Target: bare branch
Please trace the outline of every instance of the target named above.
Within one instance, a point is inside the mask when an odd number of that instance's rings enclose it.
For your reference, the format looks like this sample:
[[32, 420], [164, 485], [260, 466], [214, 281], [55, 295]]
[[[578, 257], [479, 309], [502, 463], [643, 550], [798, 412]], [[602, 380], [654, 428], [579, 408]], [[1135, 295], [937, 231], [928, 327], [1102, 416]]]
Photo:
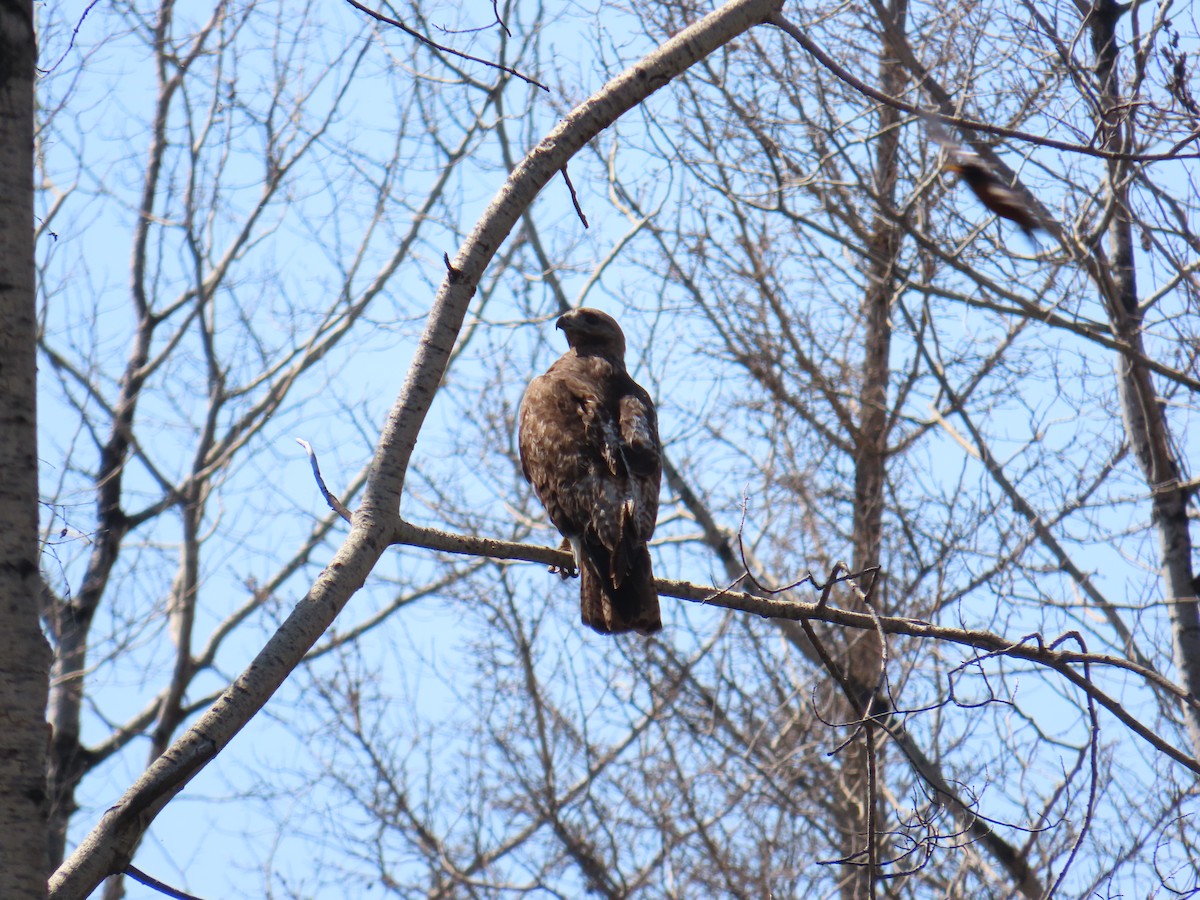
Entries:
[[256, 658], [213, 707], [170, 747], [104, 816], [50, 880], [50, 895], [56, 899], [85, 897], [107, 875], [125, 868], [129, 854], [156, 815], [257, 713], [363, 583], [399, 528], [397, 510], [413, 447], [447, 363], [469, 301], [488, 263], [522, 212], [542, 188], [587, 141], [705, 55], [777, 12], [779, 0], [738, 0], [723, 7], [681, 33], [609, 83], [569, 115], [527, 155], [510, 176], [454, 260], [438, 294], [404, 386], [380, 438], [361, 507], [355, 515], [352, 531], [321, 576]]
[[[422, 43], [437, 50], [465, 60], [479, 63], [514, 76], [531, 85], [549, 93], [548, 87], [514, 69], [492, 61], [470, 55], [439, 44], [426, 36], [395, 19], [373, 10], [356, 0], [346, 0], [350, 5], [379, 22], [393, 26]], [[508, 32], [507, 27], [497, 18], [504, 30]]]

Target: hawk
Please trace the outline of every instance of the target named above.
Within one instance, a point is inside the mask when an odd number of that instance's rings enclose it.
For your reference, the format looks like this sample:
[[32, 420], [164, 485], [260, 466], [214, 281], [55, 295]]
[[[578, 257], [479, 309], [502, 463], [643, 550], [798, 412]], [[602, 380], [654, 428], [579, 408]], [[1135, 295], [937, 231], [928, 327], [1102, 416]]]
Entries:
[[626, 373], [624, 336], [615, 319], [597, 309], [579, 308], [559, 317], [556, 327], [564, 332], [570, 349], [544, 373], [531, 381], [522, 399], [519, 414], [519, 447], [523, 473], [573, 553], [580, 580], [582, 622], [600, 633], [611, 634], [633, 631], [648, 635], [661, 629], [660, 611], [647, 544], [655, 529], [662, 467], [656, 412], [649, 394]]
[[977, 198], [989, 211], [1018, 225], [1027, 237], [1036, 245], [1035, 230], [1045, 229], [1038, 216], [1019, 192], [1008, 186], [989, 164], [976, 154], [963, 148], [949, 136], [937, 121], [929, 118], [927, 128], [930, 138], [948, 153], [947, 170], [958, 175]]
[[950, 171], [958, 174], [986, 208], [996, 215], [1009, 220], [1018, 225], [1030, 240], [1035, 240], [1034, 231], [1042, 227], [1041, 222], [1019, 193], [1011, 188], [979, 157], [961, 151], [956, 153], [946, 167]]

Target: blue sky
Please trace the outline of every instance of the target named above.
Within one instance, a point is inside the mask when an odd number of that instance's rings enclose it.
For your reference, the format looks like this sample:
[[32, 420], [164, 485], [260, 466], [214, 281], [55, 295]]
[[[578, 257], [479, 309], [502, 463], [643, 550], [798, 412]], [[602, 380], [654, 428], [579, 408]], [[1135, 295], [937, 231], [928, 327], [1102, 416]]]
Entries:
[[[399, 243], [446, 157], [421, 131], [422, 120], [437, 121], [449, 147], [463, 134], [472, 91], [416, 90], [408, 39], [391, 33], [369, 44], [363, 18], [343, 3], [313, 5], [301, 16], [282, 3], [273, 9], [298, 39], [292, 58], [270, 53], [275, 22], [265, 6], [220, 72], [189, 87], [188, 103], [214, 123], [198, 182], [214, 217], [203, 234], [220, 248], [253, 201], [263, 177], [264, 90], [275, 67], [290, 66], [278, 110], [312, 87], [303, 109], [307, 129], [342, 82], [351, 86], [339, 114], [289, 187], [289, 203], [272, 207], [234, 282], [217, 298], [217, 338], [234, 379], [251, 380], [262, 358], [299, 346], [346, 286], [358, 297]], [[349, 340], [321, 361], [262, 429], [251, 456], [228, 472], [210, 514], [215, 533], [205, 552], [198, 640], [247, 598], [247, 580], [265, 581], [326, 513], [296, 436], [315, 445], [329, 486], [338, 493], [370, 458], [377, 430], [399, 386], [443, 266], [505, 176], [494, 132], [470, 141], [466, 161], [447, 184], [445, 200]], [[90, 10], [69, 53], [64, 45], [86, 4], [43, 8], [43, 58], [67, 57], [42, 83], [44, 106], [67, 99], [45, 153], [57, 186], [77, 185], [41, 240], [48, 335], [96, 373], [110, 397], [129, 343], [128, 259], [153, 93], [152, 68], [134, 16], [103, 6]], [[313, 686], [302, 672], [156, 822], [136, 864], [201, 896], [259, 895], [267, 865], [301, 897], [344, 897], [345, 880], [318, 874], [347, 864], [336, 838], [321, 831], [342, 795], [311, 776], [333, 745], [314, 740], [330, 711], [305, 701]], [[511, 464], [478, 450], [480, 435], [511, 442], [470, 400], [492, 390], [514, 405], [525, 379], [562, 350], [550, 318], [555, 305], [526, 247], [517, 256], [519, 273], [476, 297], [477, 328], [435, 406], [418, 446], [404, 514], [436, 523], [442, 489], [471, 511], [478, 527], [505, 537], [520, 528], [512, 506], [525, 488]], [[741, 445], [708, 440], [705, 424], [726, 414], [734, 386], [714, 364], [693, 362], [709, 328], [677, 286], [649, 269], [647, 244], [636, 241], [588, 295], [588, 303], [619, 313], [631, 340], [633, 373], [659, 397], [664, 439], [734, 527], [746, 481], [737, 472], [772, 436], [747, 429]], [[327, 676], [344, 663], [377, 688], [381, 721], [395, 725], [399, 745], [477, 716], [455, 684], [472, 677], [473, 638], [459, 634], [460, 606], [435, 596], [365, 638], [363, 660], [324, 659], [312, 669]], [[1111, 391], [1111, 376], [1076, 338], [1037, 330], [1017, 348], [1033, 367], [1049, 357], [1064, 360], [1060, 392], [996, 398], [988, 413], [994, 451], [1033, 484], [1042, 475], [1021, 456], [1035, 434], [1082, 465], [1112, 451], [1117, 432], [1113, 418], [1079, 399]], [[98, 739], [153, 696], [168, 660], [162, 604], [175, 564], [178, 521], [168, 516], [140, 539], [100, 628], [134, 648], [91, 674], [96, 707], [85, 716], [85, 738]], [[533, 143], [562, 112], [651, 44], [629, 19], [576, 4], [555, 10], [542, 38], [550, 95], [513, 83], [504, 94], [516, 154]], [[610, 199], [598, 157], [584, 153], [570, 171], [591, 226], [583, 230], [560, 181], [546, 189], [534, 209], [570, 299], [633, 226]], [[78, 583], [91, 513], [86, 481], [71, 467], [92, 465], [89, 444], [43, 362], [41, 482], [70, 531], [54, 548], [66, 582]], [[641, 207], [693, 224], [717, 206], [697, 199], [697, 186], [655, 155], [672, 139], [658, 124], [683, 98], [670, 87], [652, 100], [653, 118], [636, 112], [596, 144], [636, 188]], [[188, 333], [161, 386], [141, 407], [139, 439], [171, 478], [189, 466], [206, 374], [195, 337]], [[1107, 535], [1144, 522], [1147, 510], [1135, 479], [1125, 483], [1135, 502], [1105, 512], [1099, 531], [1079, 534], [1071, 552], [1114, 595], [1142, 605], [1156, 548], [1144, 537], [1110, 546]], [[240, 670], [332, 552], [343, 530], [339, 525], [260, 616], [230, 640], [195, 690], [216, 689]], [[547, 673], [576, 670], [598, 644], [573, 631], [573, 589], [526, 565], [516, 575], [530, 596], [554, 605], [545, 626]], [[935, 430], [911, 470], [914, 491], [988, 493], [988, 477], [947, 432]], [[426, 552], [392, 552], [337, 624], [342, 629], [443, 569]], [[1007, 627], [1056, 633], [1089, 621], [1087, 610], [1049, 619], [1040, 592], [1067, 598], [1070, 583], [1048, 574], [1043, 581], [1011, 586]], [[136, 744], [85, 780], [73, 836], [78, 838], [142, 769], [145, 752]], [[167, 218], [153, 245], [160, 304], [188, 286], [190, 258], [178, 221]], [[1001, 321], [950, 302], [935, 308], [946, 347], [987, 352]], [[1061, 714], [1075, 711], [1037, 681], [1022, 679], [1018, 697], [1077, 739], [1080, 723]], [[660, 574], [722, 581], [712, 561], [692, 548], [660, 548]], [[194, 135], [177, 115], [168, 129], [175, 144], [161, 207], [187, 190], [184, 146]], [[679, 633], [715, 627], [719, 611], [667, 602], [663, 616]], [[841, 324], [837, 306], [816, 307], [837, 286], [800, 284], [794, 302], [811, 302], [815, 324], [832, 332]], [[431, 21], [457, 28], [488, 24], [487, 7], [444, 4]], [[994, 265], [997, 279], [1035, 285], [1044, 269], [1029, 260], [1000, 256]], [[791, 511], [750, 503], [751, 533], [789, 528]], [[495, 52], [493, 29], [443, 39], [485, 57]], [[994, 597], [971, 595], [954, 612], [969, 622], [985, 620]], [[151, 502], [158, 490], [143, 467], [128, 470], [129, 488]], [[434, 765], [418, 745], [404, 763], [416, 779]], [[1058, 755], [1029, 760], [1039, 778], [1054, 781]], [[413, 58], [430, 80], [447, 78], [446, 69], [419, 52]], [[980, 209], [960, 195], [956, 201], [969, 223], [982, 222]], [[897, 326], [896, 359], [911, 358], [913, 344]], [[1038, 496], [1071, 495], [1075, 485], [1049, 483]], [[248, 108], [233, 115], [234, 94], [210, 86], [229, 82]], [[509, 20], [518, 40], [534, 10]], [[1002, 232], [1017, 256], [1028, 253], [1017, 234]], [[1165, 641], [1162, 617], [1152, 613], [1151, 637]], [[995, 549], [995, 535], [979, 535], [980, 557]], [[371, 225], [383, 185], [388, 198], [377, 224]], [[665, 525], [666, 537], [690, 531], [687, 522]], [[492, 78], [478, 66], [463, 66], [469, 78]], [[243, 796], [269, 790], [270, 802], [244, 801]], [[530, 540], [557, 543], [544, 526]], [[278, 839], [280, 810], [287, 817], [286, 839]], [[131, 897], [152, 895], [131, 883]]]

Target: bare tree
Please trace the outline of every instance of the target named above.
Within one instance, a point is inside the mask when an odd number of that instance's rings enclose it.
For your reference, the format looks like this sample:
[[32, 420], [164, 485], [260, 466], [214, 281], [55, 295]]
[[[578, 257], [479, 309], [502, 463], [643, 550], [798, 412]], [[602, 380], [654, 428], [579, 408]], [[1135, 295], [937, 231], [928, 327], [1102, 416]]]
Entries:
[[[58, 402], [75, 411], [87, 442], [62, 445], [49, 495], [56, 514], [45, 527], [60, 538], [48, 616], [56, 650], [50, 718], [54, 731], [50, 770], [52, 861], [60, 864], [81, 779], [146, 736], [148, 763], [160, 757], [182, 722], [215, 700], [210, 678], [231, 639], [277, 621], [281, 591], [329, 535], [333, 516], [313, 525], [310, 511], [289, 527], [294, 550], [269, 554], [230, 581], [218, 568], [230, 548], [280, 540], [259, 526], [276, 516], [284, 491], [260, 507], [247, 485], [269, 485], [279, 450], [263, 440], [278, 442], [283, 419], [312, 436], [324, 414], [316, 402], [297, 407], [294, 393], [327, 393], [336, 405], [344, 402], [328, 373], [368, 349], [360, 338], [348, 349], [342, 339], [370, 325], [369, 311], [388, 303], [382, 318], [402, 316], [412, 297], [391, 304], [385, 290], [401, 263], [418, 269], [427, 231], [446, 228], [445, 202], [472, 143], [487, 126], [489, 94], [505, 83], [471, 85], [476, 104], [430, 94], [428, 77], [403, 93], [383, 155], [365, 161], [339, 119], [353, 99], [367, 55], [384, 37], [365, 33], [355, 18], [343, 44], [325, 46], [328, 58], [312, 61], [297, 53], [324, 25], [309, 13], [217, 4], [206, 21], [180, 21], [169, 2], [145, 18], [133, 6], [122, 10], [157, 77], [150, 143], [130, 239], [129, 328], [115, 336], [127, 358], [118, 361], [108, 331], [74, 331], [72, 303], [87, 302], [85, 285], [54, 243], [42, 264], [42, 288], [51, 325], [41, 347], [60, 388]], [[60, 221], [87, 211], [86, 160], [46, 156], [43, 174], [48, 206], [40, 234], [59, 227], [64, 249], [88, 238]], [[140, 709], [111, 714], [90, 697], [87, 680], [111, 662], [135, 659], [148, 634], [155, 648], [144, 662], [163, 682], [146, 685]], [[270, 238], [283, 231], [328, 245], [330, 265], [318, 292], [305, 279], [270, 276]], [[64, 122], [87, 81], [65, 75], [45, 88], [44, 149], [60, 134], [81, 138], [87, 123]], [[271, 80], [262, 92], [243, 91], [237, 79], [239, 58], [250, 51], [267, 53]], [[397, 584], [376, 614], [398, 607], [455, 569], [443, 566]], [[105, 737], [83, 741], [88, 705], [97, 703]], [[424, 142], [434, 121], [452, 108], [466, 117], [436, 131], [433, 154]], [[340, 191], [345, 218], [333, 219], [328, 237], [317, 226]], [[72, 496], [94, 490], [95, 513], [77, 513]], [[251, 505], [234, 530], [217, 526], [248, 498]], [[120, 605], [129, 590], [149, 593], [149, 607]]]
[[[1173, 393], [1191, 379], [1187, 346], [1168, 344], [1165, 362], [1079, 317], [1085, 275], [1104, 276], [1111, 263], [1079, 255], [1075, 247], [1099, 247], [1092, 238], [1063, 239], [1055, 218], [1019, 180], [1016, 189], [1065, 246], [1061, 254], [1037, 253], [1038, 277], [1014, 241], [995, 243], [996, 226], [965, 240], [940, 215], [954, 198], [974, 199], [938, 174], [939, 156], [951, 148], [938, 116], [1007, 184], [1014, 175], [983, 136], [989, 129], [1035, 141], [1043, 110], [1086, 109], [1070, 93], [1089, 90], [1093, 65], [1047, 54], [1039, 83], [1061, 85], [1061, 100], [1043, 89], [1035, 106], [1023, 92], [985, 82], [997, 60], [1022, 61], [1021, 15], [977, 7], [971, 18], [936, 9], [951, 47], [922, 42], [933, 9], [906, 10], [877, 4], [858, 14], [808, 9], [804, 22], [776, 19], [800, 55], [762, 40], [709, 63], [692, 83], [691, 103], [656, 117], [661, 133], [672, 135], [681, 199], [705, 192], [707, 204], [679, 203], [678, 225], [656, 228], [660, 262], [649, 260], [713, 326], [695, 346], [744, 370], [748, 385], [739, 414], [725, 416], [720, 433], [747, 436], [736, 442], [762, 480], [721, 485], [703, 507], [736, 507], [730, 488], [746, 491], [755, 553], [785, 582], [799, 558], [823, 572], [841, 555], [882, 566], [870, 596], [876, 610], [936, 619], [945, 614], [1017, 635], [1080, 632], [1070, 640], [1116, 648], [1147, 668], [1170, 668], [1170, 661], [1149, 656], [1145, 617], [1132, 625], [1089, 568], [1076, 517], [1096, 527], [1097, 510], [1119, 508], [1126, 447], [1111, 387], [1096, 413], [1082, 414], [1098, 397], [1088, 362], [1074, 374], [1072, 356], [1054, 356], [1052, 389], [1027, 381], [1050, 328], [1084, 338], [1075, 360], [1107, 355], [1111, 365], [1141, 367], [1153, 397], [1152, 371]], [[939, 679], [921, 675], [927, 649], [892, 642], [886, 657], [887, 705], [904, 712], [900, 767], [884, 768], [874, 723], [855, 715], [837, 756], [858, 788], [832, 799], [831, 826], [848, 823], [861, 851], [836, 843], [852, 869], [839, 884], [845, 896], [864, 896], [916, 867], [911, 883], [945, 878], [945, 869], [933, 863], [939, 848], [972, 834], [991, 855], [975, 872], [1000, 871], [1020, 892], [1037, 897], [1060, 877], [1053, 859], [1073, 860], [1094, 818], [1104, 816], [1091, 784], [1088, 803], [1065, 811], [1079, 829], [1041, 830], [1070, 792], [1050, 784], [1045, 807], [1027, 803], [1013, 815], [991, 816], [966, 789], [940, 796], [946, 784], [973, 782], [964, 771], [945, 772], [960, 744], [974, 766], [985, 758], [939, 714], [929, 723], [921, 711], [961, 702], [965, 674], [985, 675], [974, 734], [991, 709], [1016, 708], [1034, 724], [1040, 716], [1013, 700], [1003, 664], [950, 665]], [[1097, 777], [1096, 720], [1085, 703], [1075, 712], [1078, 778]], [[1131, 163], [1142, 168], [1180, 156], [1190, 128], [1181, 122], [1156, 136], [1164, 152], [1146, 149]], [[869, 487], [880, 479], [887, 544], [877, 557], [860, 553], [873, 509]], [[1040, 738], [1005, 743], [1002, 757], [986, 756], [993, 776], [1037, 759]], [[846, 676], [872, 656], [844, 652], [820, 662], [851, 698], [865, 686]], [[918, 792], [960, 814], [947, 821], [872, 799]], [[1112, 166], [1111, 151], [1059, 140], [1047, 172], [1082, 158]], [[1192, 303], [1173, 259], [1153, 297]], [[1080, 622], [1050, 586], [1057, 572], [1093, 611]], [[995, 452], [989, 430], [1013, 433], [1015, 415], [1030, 432], [1017, 451]], [[1178, 794], [1168, 789], [1147, 818], [1161, 829], [1176, 815]], [[1015, 40], [988, 58], [961, 52], [986, 33], [991, 41]], [[875, 757], [874, 784], [857, 778], [854, 744]], [[1091, 198], [1074, 173], [1056, 184], [1085, 209]], [[1011, 100], [1012, 119], [1000, 104], [979, 111], [971, 100], [984, 92]], [[1166, 583], [1169, 608], [1187, 611], [1189, 589]], [[861, 64], [865, 48], [876, 47], [880, 75], [868, 80]], [[664, 30], [672, 27], [670, 8], [657, 4], [645, 14]], [[1087, 443], [1085, 421], [1107, 425], [1106, 441]], [[1056, 440], [1052, 422], [1063, 414], [1077, 432]], [[997, 314], [977, 313], [960, 329], [954, 303]], [[1173, 732], [1179, 721], [1162, 706], [1158, 728]], [[706, 531], [706, 542], [728, 560], [723, 537]], [[965, 451], [947, 470], [945, 439]], [[1024, 823], [1037, 833], [1028, 843], [1009, 837]], [[874, 463], [862, 443], [884, 441]], [[944, 83], [969, 87], [952, 101]], [[1109, 98], [1110, 119], [1128, 104]], [[978, 603], [980, 588], [1003, 603]], [[1025, 595], [1032, 601], [1027, 612], [1010, 601]], [[887, 364], [898, 337], [902, 361]], [[996, 830], [978, 816], [1010, 823]], [[873, 851], [865, 836], [885, 836]], [[982, 497], [971, 489], [983, 477]]]
[[[417, 3], [383, 13], [222, 3], [192, 22], [173, 6], [117, 6], [110, 40], [137, 40], [156, 79], [135, 189], [94, 174], [87, 74], [103, 67], [105, 45], [81, 46], [42, 84], [42, 356], [54, 377], [48, 395], [74, 425], [50, 430], [48, 620], [56, 651], [52, 701], [53, 896], [76, 897], [126, 867], [155, 818], [246, 727], [293, 747], [298, 762], [261, 769], [236, 802], [279, 821], [261, 892], [296, 897], [358, 884], [426, 896], [1062, 896], [1195, 888], [1196, 720], [1191, 454], [1196, 373], [1195, 107], [1178, 11], [1111, 5], [888, 3], [791, 7], [740, 0], [709, 15], [689, 2], [602, 6], [595, 16], [513, 3], [473, 13]], [[580, 633], [567, 586], [542, 567], [564, 560], [513, 458], [513, 414], [526, 381], [556, 355], [552, 318], [582, 302], [611, 309], [630, 336], [630, 364], [657, 400], [669, 460], [654, 560], [666, 604], [661, 638], [605, 640]], [[130, 287], [74, 263], [97, 230], [83, 225], [126, 202]], [[296, 433], [315, 445], [351, 530], [279, 476]], [[951, 173], [966, 162], [1043, 228], [1033, 243], [989, 210], [985, 188]], [[124, 796], [97, 784], [103, 763], [136, 754], [149, 766]], [[142, 672], [132, 705], [111, 692], [131, 666]], [[70, 830], [95, 827], [67, 859]], [[73, 308], [101, 327], [74, 328]]]
[[[484, 222], [448, 269], [443, 292], [419, 344], [409, 377], [377, 451], [351, 535], [315, 587], [263, 649], [259, 659], [175, 745], [158, 755], [143, 777], [54, 876], [51, 887], [56, 896], [71, 896], [90, 889], [98, 877], [122, 869], [151, 819], [264, 703], [355, 591], [402, 524], [394, 514], [415, 440], [478, 282], [515, 215], [592, 135], [707, 52], [764, 18], [766, 5], [736, 4], [672, 41], [640, 68], [613, 82], [593, 105], [582, 108], [545, 141], [552, 153], [534, 154], [510, 178], [512, 196], [492, 204], [494, 222]], [[195, 261], [196, 277], [180, 297], [159, 310], [140, 291], [145, 257], [141, 242], [159, 194], [153, 182], [162, 172], [161, 162], [152, 156], [135, 234], [133, 298], [137, 319], [145, 324], [122, 382], [123, 400], [105, 406], [115, 411], [114, 438], [101, 448], [103, 461], [116, 441], [117, 462], [98, 479], [101, 517], [109, 510], [116, 517], [105, 521], [101, 538], [120, 537], [155, 512], [204, 500], [209, 489], [198, 481], [200, 474], [222, 473], [223, 453], [242, 444], [278, 405], [295, 376], [295, 367], [321, 357], [326, 349], [320, 332], [278, 369], [280, 380], [258, 379], [252, 385], [267, 394], [225, 430], [218, 427], [226, 399], [244, 397], [250, 385], [231, 391], [229, 375], [216, 359], [217, 331], [209, 322], [210, 285], [185, 206], [185, 245]], [[145, 463], [164, 496], [132, 518], [103, 497], [122, 472], [134, 444], [128, 433], [135, 403], [129, 392], [138, 390], [158, 362], [151, 356], [152, 330], [177, 311], [187, 327], [196, 327], [209, 384], [209, 400], [196, 467], [176, 485], [150, 460]], [[182, 53], [167, 42], [173, 10], [163, 7], [149, 33], [161, 75], [156, 119], [160, 132], [170, 119], [163, 108], [209, 38], [223, 33], [224, 7], [188, 37]], [[189, 647], [197, 582], [192, 577], [198, 528], [185, 517], [183, 553], [166, 612], [180, 660], [175, 671], [195, 671]], [[90, 614], [76, 610], [77, 602], [62, 600], [55, 631], [61, 645]], [[267, 114], [268, 175], [288, 171], [293, 160], [280, 152]], [[154, 710], [169, 716], [164, 738], [181, 718], [175, 704], [181, 691], [177, 680]], [[104, 576], [115, 550], [101, 546], [88, 568], [83, 585], [95, 584], [97, 564]], [[77, 683], [82, 675], [82, 640], [76, 640], [68, 680]], [[353, 304], [327, 328], [358, 316], [360, 309]], [[63, 371], [88, 387], [77, 368], [64, 362]], [[235, 258], [246, 243], [237, 243], [219, 259]], [[243, 226], [233, 240], [247, 242], [253, 230]], [[198, 145], [192, 138], [184, 146], [183, 163]], [[264, 195], [272, 197], [276, 183], [268, 177]], [[301, 150], [314, 142], [315, 137], [297, 138]], [[155, 138], [154, 150], [171, 145], [164, 138]], [[183, 332], [165, 347], [180, 346]]]

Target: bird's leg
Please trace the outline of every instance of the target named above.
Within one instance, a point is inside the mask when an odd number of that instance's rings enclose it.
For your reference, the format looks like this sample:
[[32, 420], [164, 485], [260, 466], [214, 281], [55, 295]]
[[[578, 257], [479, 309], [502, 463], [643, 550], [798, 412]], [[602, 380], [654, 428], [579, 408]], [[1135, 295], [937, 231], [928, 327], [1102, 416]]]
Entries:
[[576, 565], [570, 565], [563, 567], [553, 565], [549, 567], [549, 571], [560, 575], [563, 580], [578, 576], [578, 554], [576, 548], [569, 538], [564, 537], [559, 547], [560, 551], [567, 552], [571, 552], [576, 561]]

